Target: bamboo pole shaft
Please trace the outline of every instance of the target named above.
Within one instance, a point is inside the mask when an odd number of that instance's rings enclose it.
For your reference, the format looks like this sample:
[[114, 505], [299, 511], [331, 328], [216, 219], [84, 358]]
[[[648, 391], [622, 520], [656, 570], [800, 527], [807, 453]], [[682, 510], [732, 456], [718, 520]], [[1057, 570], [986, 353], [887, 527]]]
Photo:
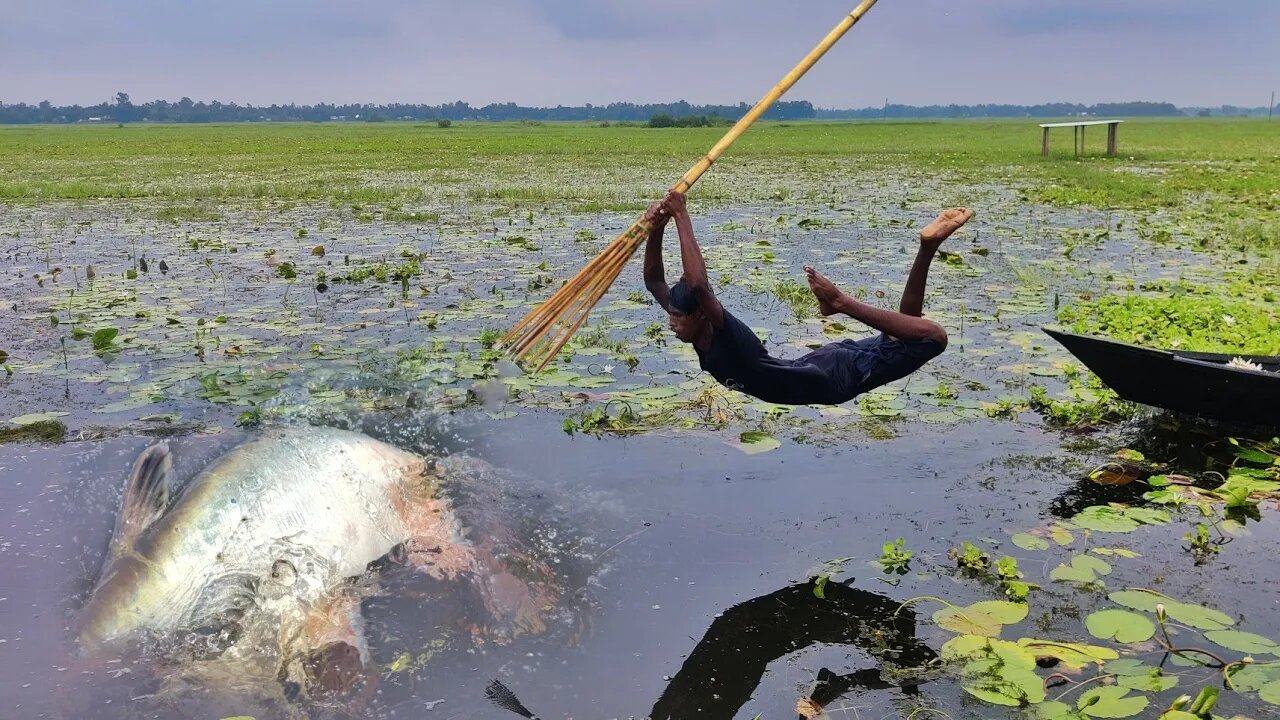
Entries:
[[[551, 361], [586, 320], [590, 311], [609, 289], [627, 262], [648, 236], [649, 226], [641, 218], [549, 298], [519, 321], [500, 341], [500, 345], [516, 356], [535, 360], [539, 370]], [[876, 4], [877, 0], [862, 0], [816, 47], [723, 136], [719, 142], [671, 187], [675, 192], [686, 193], [724, 153], [790, 89]], [[557, 331], [548, 342], [543, 339], [553, 330]]]
[[792, 70], [743, 117], [729, 131], [701, 160], [690, 169], [672, 189], [681, 193], [686, 193], [721, 156], [731, 146], [784, 94], [794, 86], [875, 4], [878, 0], [864, 0], [848, 15]]

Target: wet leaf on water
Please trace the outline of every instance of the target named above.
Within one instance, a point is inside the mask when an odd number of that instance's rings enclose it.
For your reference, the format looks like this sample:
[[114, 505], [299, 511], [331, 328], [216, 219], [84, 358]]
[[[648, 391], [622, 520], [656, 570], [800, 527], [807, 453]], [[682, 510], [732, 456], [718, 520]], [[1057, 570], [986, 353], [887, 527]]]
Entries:
[[1074, 535], [1065, 528], [1057, 525], [1055, 525], [1049, 528], [1049, 534], [1051, 539], [1060, 546], [1070, 546], [1074, 541]]
[[1130, 688], [1111, 686], [1095, 688], [1083, 694], [1077, 702], [1077, 708], [1089, 716], [1101, 718], [1127, 718], [1141, 713], [1149, 705], [1149, 700], [1144, 696], [1130, 696]]
[[771, 451], [781, 447], [781, 442], [766, 433], [755, 431], [749, 431], [741, 433], [737, 441], [731, 441], [732, 445], [748, 455], [755, 455]]
[[9, 355], [6, 351], [0, 350], [0, 364], [3, 364], [8, 361]]
[[320, 257], [324, 257], [326, 253], [324, 246], [320, 245], [316, 245], [311, 250], [311, 255]]
[[1089, 476], [1090, 480], [1100, 485], [1107, 486], [1119, 486], [1131, 484], [1138, 479], [1138, 475], [1131, 469], [1124, 466], [1112, 464], [1093, 471]]
[[1236, 457], [1248, 463], [1269, 466], [1275, 462], [1275, 457], [1267, 453], [1255, 449], [1245, 448], [1237, 448], [1235, 452]]
[[24, 426], [51, 420], [68, 415], [67, 412], [50, 411], [48, 412], [28, 414], [11, 418], [10, 422], [15, 425]]
[[1203, 630], [1221, 630], [1234, 625], [1234, 619], [1222, 612], [1198, 605], [1175, 601], [1164, 603], [1167, 615], [1176, 621], [1192, 627]]
[[823, 710], [821, 705], [809, 698], [800, 698], [796, 704], [796, 711], [799, 716], [807, 720], [811, 720], [815, 718], [819, 718], [823, 716]]
[[1001, 632], [1002, 624], [991, 616], [975, 612], [968, 612], [963, 609], [944, 608], [933, 613], [933, 621], [940, 627], [952, 632], [983, 637], [997, 637]]
[[1161, 720], [1203, 720], [1198, 716], [1185, 711], [1177, 710], [1168, 710], [1158, 718]]
[[1153, 668], [1144, 675], [1131, 675], [1122, 677], [1117, 681], [1119, 686], [1143, 692], [1161, 692], [1169, 690], [1178, 685], [1178, 678], [1174, 676], [1164, 676], [1158, 668]]
[[1140, 452], [1129, 448], [1125, 448], [1117, 451], [1112, 455], [1116, 458], [1132, 462], [1145, 462], [1145, 456]]
[[1143, 642], [1153, 637], [1156, 631], [1155, 625], [1146, 617], [1132, 611], [1115, 609], [1107, 609], [1090, 614], [1084, 622], [1091, 635], [1100, 639], [1111, 640], [1124, 644]]
[[1068, 705], [1059, 701], [1047, 701], [1036, 706], [1035, 709], [1037, 720], [1073, 720], [1082, 717], [1073, 706]]
[[1038, 656], [1049, 656], [1055, 658], [1063, 665], [1074, 670], [1079, 670], [1090, 664], [1099, 665], [1107, 661], [1116, 660], [1119, 656], [1115, 650], [1105, 647], [1082, 644], [1023, 638], [1018, 641], [1019, 646], [1024, 647], [1033, 652]]
[[1263, 636], [1248, 632], [1236, 630], [1215, 630], [1204, 633], [1205, 637], [1214, 643], [1228, 649], [1249, 654], [1265, 653], [1272, 654], [1280, 653], [1280, 647], [1273, 641]]
[[994, 618], [1003, 625], [1015, 624], [1025, 619], [1030, 611], [1025, 603], [995, 600], [997, 601], [982, 601], [970, 604], [965, 611], [975, 611], [983, 613]]
[[1115, 556], [1130, 559], [1141, 557], [1139, 553], [1133, 551], [1126, 548], [1093, 548], [1090, 552], [1102, 556]]
[[825, 599], [825, 589], [830, 580], [830, 576], [826, 575], [820, 575], [815, 579], [813, 593], [819, 599]]
[[963, 608], [946, 607], [935, 612], [932, 617], [935, 624], [949, 631], [967, 635], [994, 637], [998, 636], [1003, 626], [1015, 624], [1025, 619], [1028, 613], [1028, 605], [1006, 601], [982, 601]]
[[1043, 702], [1045, 695], [1041, 678], [1032, 670], [1008, 665], [1000, 667], [998, 674], [980, 675], [975, 679], [963, 685], [963, 689], [978, 699], [1001, 706], [1016, 707]]
[[1099, 576], [1109, 575], [1112, 571], [1111, 565], [1099, 558], [1087, 555], [1075, 555], [1069, 564], [1060, 564], [1050, 572], [1050, 578], [1054, 580], [1085, 583], [1100, 582]]
[[1143, 524], [1167, 524], [1172, 521], [1167, 512], [1155, 509], [1111, 506], [1092, 506], [1082, 511], [1072, 518], [1072, 522], [1079, 527], [1100, 532], [1121, 533], [1133, 531]]
[[1129, 532], [1138, 528], [1140, 524], [1135, 520], [1126, 518], [1122, 511], [1108, 506], [1094, 506], [1086, 509], [1072, 518], [1073, 523], [1083, 528], [1103, 532], [1120, 533]]
[[1143, 524], [1160, 525], [1168, 524], [1172, 521], [1170, 515], [1165, 511], [1156, 509], [1133, 507], [1124, 509], [1125, 516], [1138, 522]]
[[1104, 669], [1106, 673], [1122, 677], [1131, 676], [1139, 676], [1149, 674], [1152, 670], [1157, 669], [1139, 660], [1132, 658], [1123, 658], [1114, 660], [1105, 664]]
[[1034, 551], [1041, 551], [1049, 549], [1049, 543], [1044, 539], [1028, 533], [1019, 533], [1012, 536], [1012, 540], [1013, 544], [1022, 549]]
[[1280, 682], [1280, 663], [1273, 662], [1269, 663], [1253, 663], [1231, 674], [1231, 686], [1237, 690], [1244, 692], [1257, 691], [1269, 684]]
[[92, 340], [92, 344], [95, 350], [105, 350], [111, 346], [118, 334], [118, 329], [113, 327], [109, 327], [99, 329], [93, 333]]
[[1274, 681], [1262, 687], [1258, 693], [1260, 699], [1272, 705], [1280, 705], [1280, 681]]
[[1156, 605], [1163, 603], [1167, 605], [1171, 600], [1161, 595], [1141, 590], [1121, 590], [1109, 594], [1108, 598], [1113, 602], [1131, 609], [1155, 613]]

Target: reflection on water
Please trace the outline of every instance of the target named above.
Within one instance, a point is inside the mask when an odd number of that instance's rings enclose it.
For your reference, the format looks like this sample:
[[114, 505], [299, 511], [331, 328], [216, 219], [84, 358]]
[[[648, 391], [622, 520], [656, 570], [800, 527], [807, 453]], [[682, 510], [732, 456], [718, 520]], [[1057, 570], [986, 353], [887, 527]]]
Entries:
[[[790, 586], [736, 605], [719, 614], [646, 716], [652, 720], [720, 719], [731, 720], [752, 697], [773, 662], [790, 658], [815, 645], [850, 646], [864, 653], [873, 666], [842, 675], [824, 667], [816, 673], [807, 699], [821, 708], [848, 694], [874, 690], [896, 690], [911, 697], [937, 658], [933, 650], [916, 638], [916, 614], [886, 596], [830, 582], [818, 598], [813, 581]], [[485, 693], [499, 707], [527, 717], [533, 716], [517, 697], [498, 680]]]
[[[834, 583], [826, 584], [823, 598], [816, 597], [813, 583], [804, 583], [749, 600], [727, 610], [715, 620], [655, 704], [649, 716], [654, 720], [677, 720], [686, 718], [731, 719], [751, 698], [771, 663], [819, 644], [853, 646], [865, 652], [876, 666], [841, 675], [824, 668], [817, 675], [809, 698], [822, 707], [851, 692], [896, 688], [911, 694], [921, 681], [911, 670], [927, 667], [937, 655], [916, 638], [916, 616], [908, 607], [897, 613], [900, 603], [882, 595]], [[906, 671], [895, 678], [885, 665]]]

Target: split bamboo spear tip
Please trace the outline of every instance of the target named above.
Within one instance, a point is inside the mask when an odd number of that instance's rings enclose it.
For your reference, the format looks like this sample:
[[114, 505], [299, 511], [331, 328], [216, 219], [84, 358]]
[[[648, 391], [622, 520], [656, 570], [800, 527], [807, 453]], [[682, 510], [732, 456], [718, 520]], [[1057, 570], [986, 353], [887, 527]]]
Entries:
[[[541, 370], [555, 357], [573, 335], [585, 322], [591, 310], [610, 288], [634, 253], [647, 238], [650, 231], [648, 224], [641, 217], [549, 298], [519, 321], [499, 342], [501, 347], [536, 370]], [[847, 33], [878, 0], [863, 0], [793, 69], [726, 133], [724, 137], [670, 189], [685, 194], [735, 141], [739, 138]]]

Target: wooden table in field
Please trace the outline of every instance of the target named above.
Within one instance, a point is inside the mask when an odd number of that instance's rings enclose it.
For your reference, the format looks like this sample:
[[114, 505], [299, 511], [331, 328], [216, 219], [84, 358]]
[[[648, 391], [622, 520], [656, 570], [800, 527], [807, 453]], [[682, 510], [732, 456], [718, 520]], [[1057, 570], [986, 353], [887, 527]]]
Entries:
[[1084, 135], [1086, 126], [1103, 125], [1108, 125], [1107, 156], [1114, 157], [1117, 153], [1117, 129], [1122, 120], [1096, 120], [1088, 121], [1040, 124], [1043, 131], [1042, 155], [1047, 157], [1049, 153], [1049, 134], [1051, 128], [1064, 127], [1072, 127], [1075, 143], [1075, 154], [1077, 159], [1084, 149]]

